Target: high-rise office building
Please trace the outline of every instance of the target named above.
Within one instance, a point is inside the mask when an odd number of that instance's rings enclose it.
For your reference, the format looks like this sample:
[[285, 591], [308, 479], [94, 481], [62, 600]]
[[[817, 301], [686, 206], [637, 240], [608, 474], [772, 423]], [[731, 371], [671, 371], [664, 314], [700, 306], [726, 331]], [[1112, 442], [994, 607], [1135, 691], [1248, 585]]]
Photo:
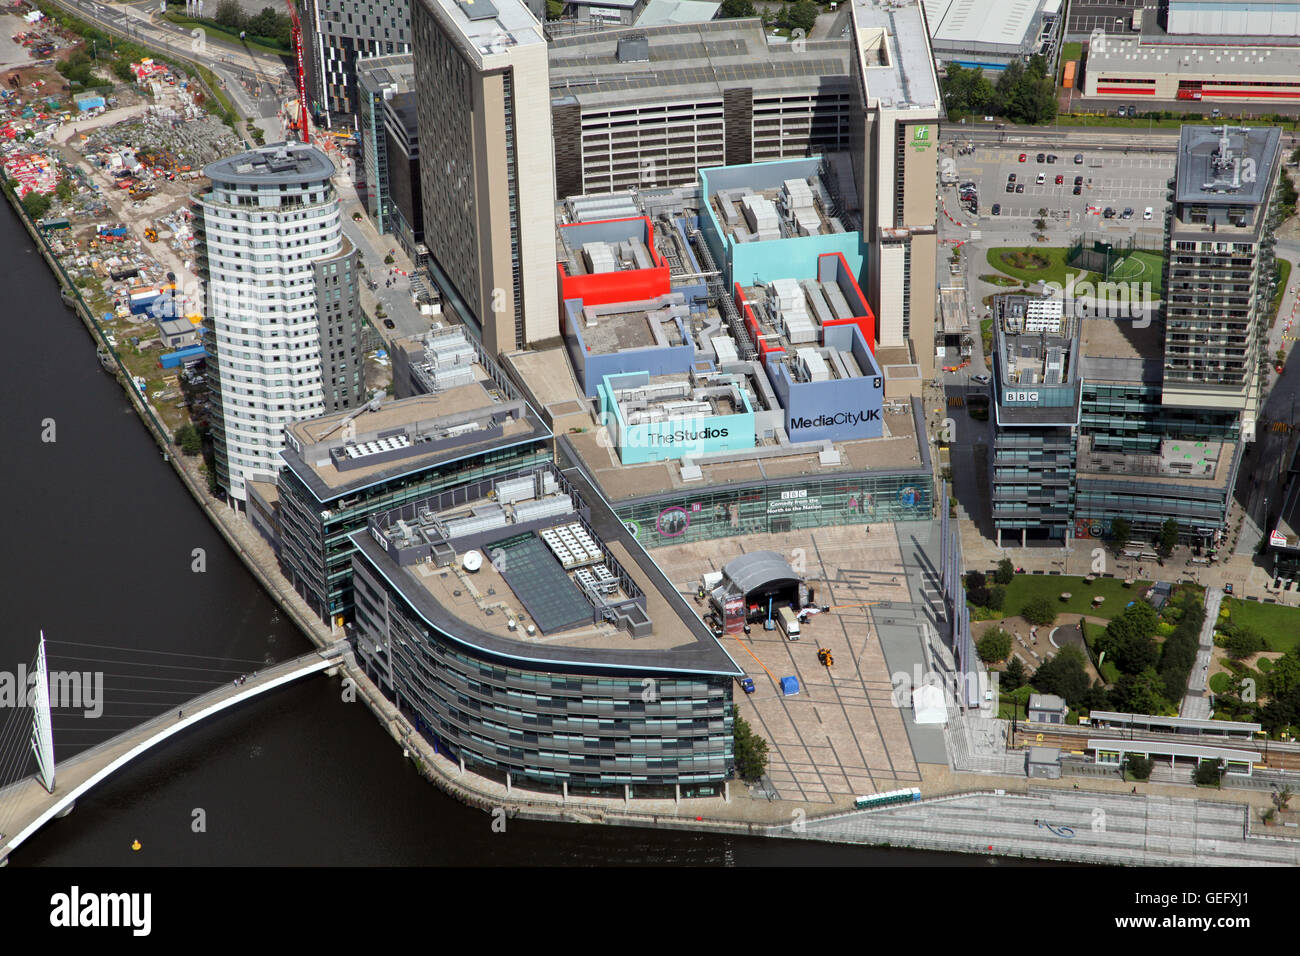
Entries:
[[308, 145], [280, 143], [213, 162], [203, 170], [212, 185], [196, 197], [200, 276], [207, 282], [203, 337], [208, 356], [208, 380], [213, 399], [213, 431], [218, 482], [237, 503], [246, 500], [246, 481], [274, 482], [279, 469], [284, 427], [291, 422], [353, 407], [364, 399], [355, 249], [342, 233], [338, 199], [331, 178], [336, 168], [322, 152]]
[[359, 116], [363, 186], [360, 193], [377, 232], [392, 234], [413, 262], [422, 266], [428, 252], [423, 246], [423, 207], [420, 188], [419, 145], [413, 58], [408, 54], [361, 59], [358, 64]]
[[868, 296], [879, 324], [879, 343], [887, 348], [911, 343], [924, 377], [932, 377], [935, 363], [934, 329], [937, 306], [936, 263], [937, 254], [936, 199], [939, 122], [942, 110], [925, 12], [919, 0], [884, 2], [877, 0], [853, 0], [849, 24], [852, 43], [851, 106], [853, 174], [863, 211], [863, 234], [868, 247]]
[[1236, 410], [1251, 422], [1258, 413], [1266, 370], [1267, 313], [1273, 296], [1273, 232], [1278, 218], [1276, 186], [1280, 167], [1281, 131], [1277, 127], [1243, 128], [1185, 126], [1181, 130], [1170, 213], [1166, 219], [1166, 268], [1163, 305], [1165, 342], [1162, 401], [1165, 405]]
[[411, 53], [410, 0], [304, 0], [302, 19], [304, 31], [304, 53], [307, 60], [308, 97], [314, 114], [326, 126], [344, 125], [351, 126], [358, 111], [357, 60], [366, 57]]
[[555, 262], [554, 207], [555, 190], [546, 42], [538, 20], [520, 0], [417, 0], [412, 11], [425, 238], [430, 254], [429, 267], [449, 306], [480, 337], [492, 355], [559, 336]]

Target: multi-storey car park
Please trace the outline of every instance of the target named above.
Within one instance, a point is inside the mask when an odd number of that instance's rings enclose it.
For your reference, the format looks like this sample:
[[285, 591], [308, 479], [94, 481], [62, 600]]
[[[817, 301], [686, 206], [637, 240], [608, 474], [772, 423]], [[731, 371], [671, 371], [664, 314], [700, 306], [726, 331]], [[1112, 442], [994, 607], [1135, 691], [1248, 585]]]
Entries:
[[630, 797], [703, 796], [724, 794], [734, 766], [732, 680], [742, 672], [616, 516], [576, 475], [544, 465], [466, 484], [376, 516], [351, 536], [356, 600], [354, 643], [364, 669], [443, 753], [478, 773], [535, 789], [608, 794], [612, 788]]
[[275, 482], [285, 425], [330, 411], [351, 409], [365, 400], [358, 345], [360, 320], [356, 271], [357, 254], [342, 232], [338, 197], [331, 180], [335, 167], [320, 150], [301, 144], [277, 144], [217, 161], [203, 169], [212, 185], [195, 197], [199, 276], [207, 283], [203, 334], [212, 397], [215, 458], [218, 482], [238, 504], [246, 501], [249, 481]]
[[719, 20], [705, 23], [605, 31], [559, 38], [551, 42], [549, 66], [557, 193], [560, 197], [691, 183], [699, 168], [805, 156], [848, 149], [849, 129], [849, 47], [843, 38], [770, 44], [759, 20]]

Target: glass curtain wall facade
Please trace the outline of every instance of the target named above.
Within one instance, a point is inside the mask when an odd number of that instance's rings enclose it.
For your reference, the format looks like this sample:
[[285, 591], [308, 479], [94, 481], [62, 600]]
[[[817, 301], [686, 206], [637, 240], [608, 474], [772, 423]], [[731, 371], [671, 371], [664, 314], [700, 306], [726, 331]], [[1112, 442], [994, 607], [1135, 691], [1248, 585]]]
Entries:
[[514, 447], [493, 450], [356, 491], [342, 500], [320, 501], [289, 467], [281, 470], [279, 480], [281, 507], [280, 568], [299, 594], [310, 603], [323, 620], [352, 617], [353, 607], [351, 556], [356, 549], [347, 536], [364, 526], [370, 516], [437, 493], [452, 487], [513, 472], [552, 460], [548, 439], [543, 437]]
[[[683, 796], [717, 796], [734, 768], [734, 709], [730, 679], [724, 676], [641, 673], [616, 675], [591, 667], [536, 669], [510, 659], [472, 653], [465, 645], [421, 620], [397, 590], [357, 554], [355, 652], [368, 673], [437, 748], [478, 773], [494, 777], [510, 774], [513, 782], [537, 789], [558, 789], [568, 783], [570, 793], [592, 791], [608, 795], [611, 788], [632, 787], [632, 796], [671, 797], [680, 784]], [[655, 700], [644, 700], [647, 677], [655, 679]]]
[[614, 510], [646, 549], [665, 545], [758, 533], [776, 533], [805, 528], [931, 519], [934, 505], [934, 481], [929, 473], [904, 472], [881, 474], [860, 473], [813, 479], [803, 478], [735, 486], [704, 488], [695, 493], [683, 492], [613, 503]]

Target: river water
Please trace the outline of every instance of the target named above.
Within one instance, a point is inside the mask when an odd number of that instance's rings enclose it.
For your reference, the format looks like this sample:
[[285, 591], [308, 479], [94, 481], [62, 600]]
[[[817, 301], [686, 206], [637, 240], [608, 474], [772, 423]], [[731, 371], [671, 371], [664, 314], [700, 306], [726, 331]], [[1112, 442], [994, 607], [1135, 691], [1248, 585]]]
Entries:
[[[96, 719], [66, 708], [54, 711], [56, 756], [70, 756], [241, 672], [307, 651], [310, 643], [280, 613], [209, 523], [155, 446], [116, 382], [99, 367], [91, 337], [59, 297], [57, 283], [6, 203], [0, 215], [0, 256], [5, 294], [7, 373], [0, 377], [0, 481], [6, 508], [7, 547], [0, 562], [7, 601], [0, 639], [0, 669], [15, 672], [32, 661], [43, 629], [51, 669], [104, 672], [103, 714]], [[510, 821], [505, 833], [493, 832], [489, 815], [466, 808], [419, 778], [363, 703], [342, 703], [336, 681], [315, 677], [246, 703], [158, 746], [82, 799], [68, 818], [51, 822], [10, 857], [16, 866], [444, 864], [773, 865], [989, 865], [988, 858], [635, 829]], [[193, 571], [194, 549], [204, 549], [206, 571]], [[5, 710], [0, 720], [29, 719], [30, 711]]]

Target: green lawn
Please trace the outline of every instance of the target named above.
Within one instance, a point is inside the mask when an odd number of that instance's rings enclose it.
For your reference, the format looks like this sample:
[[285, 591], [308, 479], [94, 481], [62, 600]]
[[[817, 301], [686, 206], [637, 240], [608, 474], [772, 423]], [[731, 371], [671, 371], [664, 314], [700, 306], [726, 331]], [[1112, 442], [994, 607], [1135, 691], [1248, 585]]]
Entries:
[[162, 14], [163, 18], [179, 26], [189, 29], [198, 28], [213, 34], [215, 39], [221, 39], [233, 46], [246, 45], [252, 49], [281, 56], [293, 53], [292, 49], [281, 45], [272, 38], [248, 36], [242, 41], [239, 37], [239, 31], [224, 26], [208, 18], [192, 18], [176, 12], [170, 11]]
[[1283, 296], [1287, 287], [1292, 266], [1290, 261], [1280, 258], [1276, 260], [1279, 279], [1278, 284], [1271, 307], [1270, 318], [1270, 329], [1276, 321]]
[[983, 353], [986, 358], [991, 355], [993, 346], [993, 324], [994, 320], [990, 318], [981, 320], [980, 325]]
[[1074, 275], [1077, 280], [1087, 274], [1083, 271], [1068, 266], [1065, 260], [1067, 249], [1063, 247], [1027, 247], [1000, 247], [990, 248], [987, 253], [987, 262], [996, 270], [1024, 281], [1035, 282], [1042, 280], [1065, 285], [1070, 275]]
[[[1082, 42], [1069, 42], [1062, 45], [1059, 62], [1058, 83], [1062, 81], [1066, 63], [1071, 60], [1082, 61]], [[1081, 75], [1081, 62], [1076, 66], [1075, 81], [1076, 89]]]
[[[1156, 129], [1176, 129], [1185, 125], [1222, 125], [1224, 118], [1208, 119], [1203, 116], [1199, 119], [1183, 117], [1154, 120], [1082, 113], [1059, 114], [1056, 120], [1057, 126], [1084, 127], [1125, 127], [1139, 130]], [[1294, 130], [1298, 125], [1294, 122], [1275, 123], [1268, 119], [1267, 125], [1275, 125]]]
[[[1010, 276], [1029, 282], [1045, 281], [1054, 282], [1064, 287], [1072, 276], [1076, 282], [1086, 281], [1096, 284], [1105, 281], [1099, 273], [1087, 271], [1069, 266], [1066, 260], [1068, 250], [1063, 247], [997, 247], [987, 250], [987, 261], [994, 268]], [[1153, 296], [1160, 297], [1163, 287], [1162, 277], [1163, 257], [1158, 253], [1135, 251], [1113, 269], [1110, 281], [1119, 284], [1134, 282], [1144, 284], [1149, 283]]]
[[[1079, 616], [1088, 615], [1109, 619], [1124, 609], [1128, 602], [1140, 599], [1141, 594], [1150, 586], [1151, 581], [1136, 581], [1132, 588], [1126, 588], [1122, 580], [1102, 578], [1088, 585], [1081, 576], [1017, 575], [1008, 586], [1001, 617], [1017, 616], [1027, 601], [1040, 596], [1047, 597], [1058, 614], [1056, 624], [1076, 624]], [[1091, 600], [1097, 594], [1106, 599], [1100, 608], [1092, 609]], [[1062, 591], [1072, 594], [1069, 601], [1060, 601]]]
[[1300, 608], [1246, 601], [1230, 598], [1225, 602], [1229, 609], [1229, 619], [1235, 623], [1251, 627], [1260, 633], [1266, 640], [1270, 651], [1290, 652], [1300, 645]]

